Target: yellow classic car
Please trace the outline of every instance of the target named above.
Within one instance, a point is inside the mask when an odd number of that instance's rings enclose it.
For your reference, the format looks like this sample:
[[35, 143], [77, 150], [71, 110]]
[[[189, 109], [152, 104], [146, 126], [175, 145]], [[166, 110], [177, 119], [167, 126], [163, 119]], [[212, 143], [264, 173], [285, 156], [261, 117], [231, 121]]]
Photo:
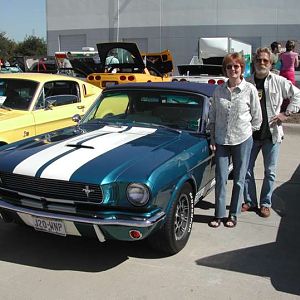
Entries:
[[95, 85], [101, 88], [105, 88], [112, 85], [139, 82], [170, 82], [171, 80], [170, 74], [173, 72], [173, 59], [170, 50], [165, 50], [159, 53], [141, 53], [135, 43], [123, 42], [112, 42], [110, 43], [101, 43], [97, 44], [100, 62], [99, 66], [97, 66], [99, 72], [93, 72], [87, 76], [87, 82]]
[[72, 116], [76, 114], [83, 115], [100, 94], [102, 89], [79, 79], [62, 75], [30, 73], [18, 73], [14, 74], [0, 74], [0, 145], [6, 144], [57, 129], [73, 125]]

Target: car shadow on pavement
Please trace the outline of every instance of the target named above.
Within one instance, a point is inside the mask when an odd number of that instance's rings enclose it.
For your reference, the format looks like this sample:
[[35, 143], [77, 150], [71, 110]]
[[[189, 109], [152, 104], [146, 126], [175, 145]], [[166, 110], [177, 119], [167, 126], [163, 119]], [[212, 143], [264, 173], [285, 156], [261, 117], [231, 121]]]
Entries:
[[296, 295], [300, 295], [300, 287], [299, 283], [300, 273], [300, 224], [299, 219], [300, 203], [299, 199], [300, 185], [300, 165], [299, 165], [290, 180], [275, 189], [273, 196], [273, 209], [281, 218], [280, 224], [278, 230], [276, 241], [272, 243], [262, 245], [223, 253], [203, 258], [196, 261], [198, 265], [232, 271], [270, 278], [273, 286], [276, 290]]
[[8, 262], [16, 264], [31, 266], [53, 270], [72, 270], [84, 272], [101, 272], [113, 268], [122, 263], [131, 257], [139, 257], [147, 259], [153, 259], [165, 257], [165, 255], [151, 249], [145, 241], [126, 242], [116, 241], [107, 241], [101, 244], [95, 239], [67, 236], [69, 237], [61, 237], [41, 232], [36, 232], [31, 228], [24, 226], [10, 223], [6, 224], [0, 220], [0, 225], [1, 229], [0, 234], [0, 261]]

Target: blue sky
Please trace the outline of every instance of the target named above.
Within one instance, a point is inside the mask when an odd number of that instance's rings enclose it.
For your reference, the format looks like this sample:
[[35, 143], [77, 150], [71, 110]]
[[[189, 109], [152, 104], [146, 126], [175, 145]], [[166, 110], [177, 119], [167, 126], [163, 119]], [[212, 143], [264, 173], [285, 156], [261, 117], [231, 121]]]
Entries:
[[46, 0], [0, 0], [1, 13], [0, 22], [0, 32], [5, 32], [7, 38], [14, 40], [17, 42], [23, 41], [26, 36], [33, 35], [42, 38], [46, 38]]

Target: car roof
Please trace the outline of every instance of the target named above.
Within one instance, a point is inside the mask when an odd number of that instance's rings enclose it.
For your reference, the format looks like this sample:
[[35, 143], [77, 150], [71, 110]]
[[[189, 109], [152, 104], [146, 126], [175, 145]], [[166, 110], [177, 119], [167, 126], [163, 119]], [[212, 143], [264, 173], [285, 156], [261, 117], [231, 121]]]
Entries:
[[30, 80], [41, 82], [46, 82], [50, 80], [69, 80], [82, 81], [80, 79], [64, 75], [55, 74], [43, 73], [36, 73], [26, 72], [23, 72], [19, 73], [14, 73], [0, 74], [0, 79], [3, 78], [17, 79]]
[[187, 92], [200, 93], [209, 97], [211, 97], [217, 85], [216, 85], [205, 83], [183, 82], [148, 82], [144, 83], [133, 83], [117, 85], [111, 86], [106, 88], [105, 92], [107, 92], [117, 90], [124, 90], [149, 89], [158, 90], [156, 89], [162, 90], [183, 91]]

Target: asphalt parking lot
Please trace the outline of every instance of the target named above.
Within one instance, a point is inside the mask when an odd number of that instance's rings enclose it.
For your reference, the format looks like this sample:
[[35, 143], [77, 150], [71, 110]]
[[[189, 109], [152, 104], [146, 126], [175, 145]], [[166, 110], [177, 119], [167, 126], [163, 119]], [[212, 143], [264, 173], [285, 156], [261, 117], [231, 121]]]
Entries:
[[[196, 208], [192, 235], [186, 247], [177, 255], [166, 257], [154, 252], [143, 242], [133, 243], [109, 242], [100, 245], [97, 241], [72, 237], [64, 238], [37, 232], [22, 226], [0, 222], [0, 291], [1, 299], [300, 299], [300, 224], [299, 220], [300, 202], [300, 125], [287, 124], [285, 130], [286, 136], [281, 148], [280, 160], [273, 200], [272, 215], [267, 219], [260, 218], [253, 212], [244, 213], [239, 217], [237, 228], [231, 229], [222, 226], [216, 230], [207, 226], [208, 221], [214, 212], [214, 194], [212, 193]], [[263, 176], [262, 163], [260, 159], [256, 167], [257, 184], [260, 188]]]

